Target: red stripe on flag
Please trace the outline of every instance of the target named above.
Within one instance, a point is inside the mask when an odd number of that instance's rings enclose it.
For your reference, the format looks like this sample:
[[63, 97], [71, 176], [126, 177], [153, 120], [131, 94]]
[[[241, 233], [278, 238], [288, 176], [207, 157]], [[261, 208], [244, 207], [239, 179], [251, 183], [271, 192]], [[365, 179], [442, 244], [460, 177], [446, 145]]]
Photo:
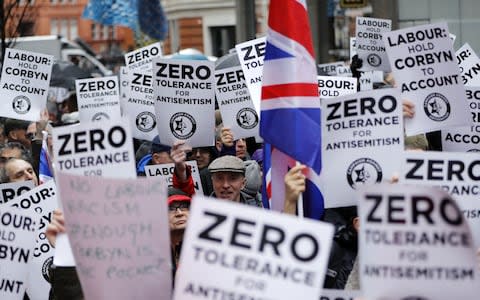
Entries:
[[308, 14], [304, 7], [295, 0], [271, 0], [270, 3], [268, 24], [271, 29], [293, 40], [302, 45], [309, 52], [312, 57], [315, 57], [313, 47]]
[[293, 96], [306, 97], [318, 97], [318, 85], [310, 83], [293, 83], [291, 84], [282, 84], [276, 85], [262, 86], [262, 100], [267, 100], [282, 97], [289, 97]]

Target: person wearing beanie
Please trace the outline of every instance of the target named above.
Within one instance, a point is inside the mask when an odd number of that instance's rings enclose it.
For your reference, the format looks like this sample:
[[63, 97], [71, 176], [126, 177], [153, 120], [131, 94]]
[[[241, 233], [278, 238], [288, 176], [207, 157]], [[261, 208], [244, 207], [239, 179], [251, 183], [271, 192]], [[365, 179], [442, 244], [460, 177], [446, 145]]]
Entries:
[[171, 147], [167, 145], [162, 144], [157, 134], [157, 136], [152, 140], [149, 153], [144, 156], [138, 161], [137, 166], [137, 176], [146, 176], [145, 171], [145, 166], [149, 165], [153, 165], [164, 164], [173, 162], [172, 158], [170, 157], [170, 153]]

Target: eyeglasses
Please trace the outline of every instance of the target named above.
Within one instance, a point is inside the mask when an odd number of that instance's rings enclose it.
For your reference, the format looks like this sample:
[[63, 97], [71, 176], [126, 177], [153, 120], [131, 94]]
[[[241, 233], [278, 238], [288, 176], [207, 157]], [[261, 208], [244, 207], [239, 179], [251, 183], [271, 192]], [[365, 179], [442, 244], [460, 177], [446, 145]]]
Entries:
[[189, 208], [190, 204], [187, 202], [179, 202], [177, 203], [173, 203], [169, 205], [169, 212], [175, 212], [179, 209], [181, 211], [185, 211], [189, 210]]

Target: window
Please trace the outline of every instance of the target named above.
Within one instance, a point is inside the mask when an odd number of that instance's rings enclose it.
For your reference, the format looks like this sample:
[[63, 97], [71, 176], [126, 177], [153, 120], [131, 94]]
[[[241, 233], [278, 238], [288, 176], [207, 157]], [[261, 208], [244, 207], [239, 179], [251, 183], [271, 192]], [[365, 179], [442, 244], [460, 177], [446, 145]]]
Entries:
[[77, 20], [75, 19], [52, 19], [50, 22], [50, 34], [55, 35], [60, 35], [68, 39], [72, 40], [78, 37], [78, 29]]
[[116, 28], [113, 26], [105, 26], [101, 24], [99, 24], [93, 23], [91, 29], [92, 30], [91, 35], [93, 40], [104, 40], [115, 39], [117, 35]]
[[235, 46], [235, 26], [222, 26], [220, 27], [210, 27], [212, 46], [212, 52], [214, 56], [220, 57], [228, 53], [229, 49], [234, 48]]

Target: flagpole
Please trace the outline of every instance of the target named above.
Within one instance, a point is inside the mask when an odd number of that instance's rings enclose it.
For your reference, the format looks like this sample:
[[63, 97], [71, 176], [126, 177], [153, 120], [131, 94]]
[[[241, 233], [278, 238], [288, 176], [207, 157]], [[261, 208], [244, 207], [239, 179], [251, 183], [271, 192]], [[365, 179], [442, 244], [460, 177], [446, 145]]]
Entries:
[[[300, 193], [297, 202], [297, 214], [299, 218], [303, 219], [304, 217], [303, 197], [303, 193]], [[299, 161], [296, 161], [296, 166], [297, 166], [301, 165]]]

